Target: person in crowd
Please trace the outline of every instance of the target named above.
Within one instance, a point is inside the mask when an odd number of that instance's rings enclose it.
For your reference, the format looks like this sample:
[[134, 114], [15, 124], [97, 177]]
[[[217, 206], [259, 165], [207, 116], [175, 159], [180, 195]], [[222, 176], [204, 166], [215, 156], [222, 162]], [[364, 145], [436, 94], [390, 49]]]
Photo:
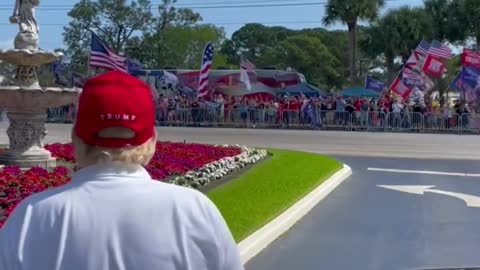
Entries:
[[134, 77], [119, 71], [111, 71], [87, 81], [79, 101], [77, 118], [72, 131], [72, 140], [76, 160], [80, 170], [74, 173], [71, 183], [28, 197], [19, 204], [0, 231], [0, 269], [17, 270], [118, 270], [125, 269], [204, 270], [243, 269], [237, 246], [223, 218], [213, 203], [203, 194], [194, 190], [153, 180], [144, 168], [154, 155], [157, 136], [154, 127], [154, 107], [149, 86]]
[[247, 124], [248, 118], [248, 112], [249, 108], [248, 101], [247, 99], [244, 99], [239, 103], [238, 108], [238, 112], [239, 110], [241, 120], [244, 126], [248, 125]]
[[202, 117], [201, 114], [201, 109], [199, 100], [196, 98], [194, 98], [190, 106], [191, 113], [193, 122], [196, 126], [197, 125], [200, 123]]
[[223, 122], [224, 120], [225, 108], [225, 104], [226, 102], [222, 94], [218, 94], [214, 96], [214, 101], [217, 105], [218, 103], [218, 118], [219, 122]]
[[285, 96], [284, 96], [281, 103], [281, 114], [283, 119], [282, 120], [282, 126], [287, 125], [285, 126], [289, 126], [290, 120], [289, 118], [290, 104], [291, 97]]
[[249, 120], [251, 124], [255, 125], [256, 121], [257, 109], [259, 104], [258, 99], [259, 98], [253, 97], [249, 97], [247, 101], [248, 106]]
[[401, 123], [401, 114], [404, 108], [404, 106], [400, 98], [397, 98], [392, 105], [393, 121], [392, 120], [393, 127], [399, 128]]
[[157, 108], [156, 112], [157, 118], [156, 120], [160, 123], [167, 121], [168, 107], [168, 98], [163, 95], [165, 94], [160, 94], [159, 97], [157, 104]]
[[289, 109], [289, 115], [290, 125], [297, 125], [299, 124], [300, 112], [300, 105], [299, 100], [297, 96], [292, 96], [290, 100]]
[[345, 125], [346, 123], [347, 118], [345, 114], [345, 110], [346, 102], [342, 96], [338, 96], [335, 105], [336, 114], [335, 117], [337, 125], [338, 124]]

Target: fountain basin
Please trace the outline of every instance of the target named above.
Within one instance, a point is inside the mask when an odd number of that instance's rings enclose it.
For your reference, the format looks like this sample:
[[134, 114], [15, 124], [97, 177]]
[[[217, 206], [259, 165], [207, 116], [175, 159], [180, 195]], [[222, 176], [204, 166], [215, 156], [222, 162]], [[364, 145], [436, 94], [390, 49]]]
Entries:
[[49, 151], [43, 148], [43, 140], [47, 134], [45, 123], [47, 119], [47, 109], [50, 108], [76, 103], [80, 89], [76, 88], [47, 87], [36, 90], [28, 89], [16, 86], [0, 86], [0, 107], [4, 108], [8, 111], [7, 116], [10, 122], [7, 130], [7, 134], [9, 138], [9, 148], [4, 152], [0, 154], [0, 164], [21, 166], [25, 168], [35, 166], [47, 167], [52, 167], [56, 165], [55, 159], [51, 155]]
[[40, 50], [13, 49], [8, 49], [6, 50], [0, 50], [0, 60], [13, 64], [20, 66], [38, 66], [51, 63], [63, 57], [63, 54], [59, 52], [52, 52]]

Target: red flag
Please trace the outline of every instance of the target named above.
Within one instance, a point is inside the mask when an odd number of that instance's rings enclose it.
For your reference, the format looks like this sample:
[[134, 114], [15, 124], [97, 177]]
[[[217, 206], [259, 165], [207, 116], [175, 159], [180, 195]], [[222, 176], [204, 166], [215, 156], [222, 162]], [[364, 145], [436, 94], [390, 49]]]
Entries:
[[416, 66], [418, 61], [416, 56], [415, 53], [416, 52], [413, 52], [406, 62], [405, 65], [406, 66], [413, 68]]
[[414, 51], [412, 54], [405, 64], [405, 66], [406, 66], [420, 73], [422, 70], [423, 65], [425, 60], [425, 55], [419, 52]]
[[400, 96], [404, 99], [407, 99], [410, 95], [412, 91], [412, 88], [404, 84], [401, 78], [401, 76], [397, 76], [390, 86], [390, 90], [396, 94]]
[[476, 51], [464, 48], [463, 52], [461, 56], [462, 65], [464, 66], [468, 66], [478, 68], [480, 68], [480, 54], [477, 52]]
[[444, 72], [445, 68], [445, 64], [440, 60], [429, 54], [426, 58], [422, 70], [426, 73], [435, 77], [440, 77]]

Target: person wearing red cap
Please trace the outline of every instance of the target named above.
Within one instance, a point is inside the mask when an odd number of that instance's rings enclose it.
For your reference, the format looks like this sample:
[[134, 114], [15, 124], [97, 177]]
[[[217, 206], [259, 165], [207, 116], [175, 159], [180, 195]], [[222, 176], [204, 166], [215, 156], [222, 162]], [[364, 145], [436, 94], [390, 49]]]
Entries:
[[71, 182], [63, 186], [33, 195], [20, 203], [0, 231], [0, 269], [11, 270], [170, 270], [239, 270], [243, 268], [235, 242], [226, 224], [218, 210], [208, 198], [198, 191], [152, 180], [143, 166], [149, 162], [155, 152], [156, 134], [154, 127], [154, 106], [148, 85], [130, 75], [117, 71], [112, 71], [89, 80], [85, 85], [79, 99], [77, 116], [72, 132], [72, 140], [79, 169], [74, 175]]

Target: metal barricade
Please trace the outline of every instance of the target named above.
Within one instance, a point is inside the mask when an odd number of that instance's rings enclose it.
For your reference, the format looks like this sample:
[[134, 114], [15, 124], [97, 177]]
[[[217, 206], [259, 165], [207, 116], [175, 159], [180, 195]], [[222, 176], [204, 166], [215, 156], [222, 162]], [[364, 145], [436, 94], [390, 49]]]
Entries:
[[47, 122], [54, 123], [62, 123], [66, 122], [67, 116], [67, 111], [64, 107], [61, 107], [57, 108], [51, 108], [47, 109]]
[[350, 119], [352, 129], [355, 130], [382, 131], [385, 129], [386, 121], [386, 116], [383, 112], [373, 111], [356, 111], [351, 114], [351, 121]]
[[[423, 114], [418, 112], [406, 113], [386, 113], [375, 111], [355, 112], [319, 111], [314, 114], [302, 110], [294, 111], [285, 111], [273, 108], [257, 109], [240, 108], [234, 109], [198, 107], [199, 108], [179, 108], [172, 110], [156, 109], [156, 125], [179, 126], [207, 127], [260, 128], [282, 128], [313, 129], [371, 131], [427, 132], [456, 133], [480, 133], [480, 115], [472, 114], [466, 114], [458, 115], [454, 113], [444, 114], [427, 113]], [[63, 107], [48, 109], [48, 121], [59, 123], [68, 122], [71, 117], [68, 110]]]
[[474, 113], [467, 113], [459, 116], [459, 128], [460, 132], [465, 133], [479, 133], [480, 131], [480, 116]]
[[424, 129], [424, 118], [422, 113], [418, 112], [414, 112], [406, 114], [408, 117], [408, 127], [411, 131], [422, 132]]
[[374, 111], [370, 111], [369, 113], [368, 111], [368, 116], [367, 121], [368, 119], [367, 126], [367, 130], [374, 131], [381, 131], [385, 130], [386, 126], [386, 114], [382, 112]]
[[404, 113], [400, 113], [392, 112], [393, 113], [388, 113], [387, 117], [386, 130], [391, 131], [398, 131], [402, 130], [405, 125], [404, 120]]
[[437, 132], [435, 133], [444, 132], [460, 132], [461, 121], [459, 115], [455, 114], [456, 113], [450, 114], [446, 114], [425, 113], [423, 117], [424, 121], [424, 126], [423, 130], [427, 132]]
[[348, 112], [326, 111], [321, 111], [320, 113], [321, 117], [320, 117], [322, 125], [322, 127], [326, 129], [345, 130], [351, 130], [352, 128], [352, 116], [353, 115]]

